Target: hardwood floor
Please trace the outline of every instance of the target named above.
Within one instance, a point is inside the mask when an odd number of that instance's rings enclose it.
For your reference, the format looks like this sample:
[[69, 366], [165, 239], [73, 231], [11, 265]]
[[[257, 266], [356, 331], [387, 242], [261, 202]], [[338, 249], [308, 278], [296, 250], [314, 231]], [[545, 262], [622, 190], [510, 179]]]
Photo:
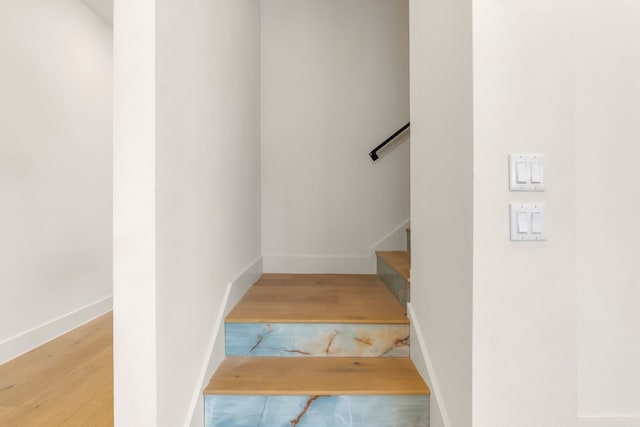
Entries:
[[0, 366], [0, 426], [23, 427], [88, 426], [92, 427], [113, 426], [113, 342], [112, 314], [108, 313], [5, 364]]

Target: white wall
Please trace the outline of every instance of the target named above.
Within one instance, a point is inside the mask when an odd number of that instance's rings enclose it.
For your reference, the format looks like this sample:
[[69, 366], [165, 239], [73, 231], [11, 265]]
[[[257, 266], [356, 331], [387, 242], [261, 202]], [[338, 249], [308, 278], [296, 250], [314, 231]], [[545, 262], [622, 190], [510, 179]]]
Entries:
[[[433, 1], [411, 0], [411, 111], [412, 129], [411, 168], [412, 268], [411, 309], [413, 326], [423, 334], [411, 343], [424, 342], [424, 352], [419, 345], [412, 345], [412, 357], [428, 381], [433, 393], [432, 414], [442, 414], [432, 422], [438, 426], [466, 427], [471, 425], [472, 258], [473, 182], [471, 23], [471, 1]], [[420, 357], [427, 357], [426, 364], [420, 362]]]
[[[490, 0], [478, 0], [473, 3], [474, 131], [474, 206], [473, 365], [473, 425], [497, 427], [558, 426], [567, 427], [575, 425], [577, 412], [575, 246], [575, 167], [573, 137], [573, 2], [554, 0], [497, 3]], [[543, 243], [509, 241], [509, 202], [546, 202], [547, 241]], [[546, 189], [545, 193], [516, 193], [508, 191], [508, 153], [541, 153], [545, 155]]]
[[[163, 0], [139, 3], [121, 2], [115, 6], [116, 60], [116, 213], [117, 271], [115, 293], [116, 424], [144, 426], [174, 426], [192, 423], [192, 409], [196, 406], [192, 425], [203, 424], [200, 392], [207, 373], [222, 358], [218, 350], [211, 361], [210, 343], [215, 340], [227, 285], [248, 270], [251, 274], [260, 269], [260, 109], [259, 2], [252, 0], [202, 0], [186, 4]], [[146, 356], [148, 365], [139, 365]]]
[[111, 303], [111, 143], [112, 33], [110, 28], [77, 0], [40, 1], [36, 0], [3, 0], [0, 16], [0, 160], [0, 193], [2, 197], [0, 212], [0, 364], [110, 309]]
[[[176, 426], [183, 423], [194, 389], [201, 390], [199, 382], [210, 378], [199, 378], [202, 365], [208, 361], [207, 344], [213, 332], [216, 310], [227, 285], [261, 255], [260, 207], [260, 3], [256, 0], [201, 0], [188, 6], [171, 0], [165, 0], [157, 10], [156, 174], [157, 196], [157, 279], [159, 426]], [[195, 416], [204, 416], [201, 409]]]
[[640, 177], [636, 159], [640, 156], [640, 108], [640, 3], [632, 1], [607, 2], [599, 0], [581, 1], [576, 15], [577, 31], [575, 39], [577, 46], [575, 76], [576, 100], [577, 224], [579, 412], [583, 425], [596, 427], [615, 426], [640, 426], [640, 364], [640, 341], [638, 331], [640, 323], [640, 289], [637, 271], [640, 230], [635, 226], [640, 205], [640, 193], [634, 188]]
[[114, 25], [113, 30], [114, 50], [113, 191], [113, 352], [114, 376], [114, 413], [115, 425], [155, 426], [157, 419], [157, 351], [156, 322], [155, 194], [155, 0], [134, 2], [119, 1], [114, 4]]
[[135, 2], [119, 1], [114, 4], [114, 121], [113, 192], [114, 328], [114, 415], [115, 425], [155, 426], [157, 419], [157, 373], [155, 223], [155, 0]]
[[370, 256], [372, 246], [394, 230], [404, 234], [402, 227], [409, 218], [409, 143], [407, 134], [373, 164], [367, 155], [369, 151], [407, 122], [409, 117], [408, 54], [408, 0], [263, 0], [262, 6], [262, 208], [263, 251], [266, 271], [310, 272], [351, 271], [374, 272], [375, 264]]
[[80, 0], [85, 4], [100, 17], [106, 22], [113, 27], [113, 4], [114, 0]]
[[[577, 413], [575, 249], [575, 168], [573, 138], [573, 106], [572, 11], [570, 1], [512, 2], [474, 1], [446, 2], [434, 1], [411, 3], [412, 165], [412, 231], [413, 237], [412, 310], [424, 342], [424, 351], [437, 402], [445, 426], [575, 426]], [[509, 202], [540, 201], [547, 203], [547, 243], [513, 243], [509, 241]], [[508, 192], [508, 156], [512, 152], [545, 153], [548, 191], [534, 194]]]

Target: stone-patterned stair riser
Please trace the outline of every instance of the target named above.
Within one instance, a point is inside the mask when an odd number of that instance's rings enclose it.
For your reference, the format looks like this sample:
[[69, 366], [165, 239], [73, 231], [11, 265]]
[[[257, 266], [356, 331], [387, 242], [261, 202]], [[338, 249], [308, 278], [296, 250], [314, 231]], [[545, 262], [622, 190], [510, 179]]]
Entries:
[[319, 357], [323, 356], [334, 357], [409, 357], [409, 324], [354, 324], [292, 323], [226, 323], [225, 328], [225, 344], [227, 356], [310, 356]]
[[407, 302], [409, 302], [410, 288], [410, 283], [402, 277], [399, 273], [383, 260], [378, 257], [377, 264], [377, 274], [398, 301], [406, 310]]
[[205, 427], [212, 427], [383, 427], [428, 427], [428, 397], [416, 395], [403, 396], [359, 395], [319, 396], [290, 396], [260, 395], [250, 396], [228, 395], [206, 395], [205, 400]]

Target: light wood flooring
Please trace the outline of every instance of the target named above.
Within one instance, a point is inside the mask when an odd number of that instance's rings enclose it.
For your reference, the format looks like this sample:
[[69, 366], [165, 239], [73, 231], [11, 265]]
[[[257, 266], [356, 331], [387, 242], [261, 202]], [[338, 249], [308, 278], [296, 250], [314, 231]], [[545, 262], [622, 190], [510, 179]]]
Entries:
[[113, 342], [112, 314], [108, 313], [5, 364], [0, 366], [0, 426], [14, 427], [42, 427], [73, 426], [94, 427], [113, 426]]
[[366, 323], [405, 324], [409, 322], [402, 307], [376, 275], [287, 274], [264, 274], [256, 284], [252, 286], [226, 318], [226, 322], [287, 323], [303, 322], [324, 323]]

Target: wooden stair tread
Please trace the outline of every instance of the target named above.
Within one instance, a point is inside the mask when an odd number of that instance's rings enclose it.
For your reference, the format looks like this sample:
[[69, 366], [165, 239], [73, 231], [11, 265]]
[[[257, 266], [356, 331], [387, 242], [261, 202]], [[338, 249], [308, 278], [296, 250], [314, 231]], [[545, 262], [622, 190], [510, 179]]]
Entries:
[[402, 307], [376, 275], [314, 274], [264, 274], [257, 283], [250, 288], [226, 318], [227, 323], [334, 323], [373, 324], [405, 324], [409, 322]]
[[391, 267], [399, 273], [401, 277], [410, 282], [411, 254], [409, 251], [377, 251], [376, 253], [378, 257], [382, 259]]
[[205, 395], [430, 395], [429, 390], [409, 358], [321, 358], [249, 357], [227, 357], [221, 364], [204, 391]]

